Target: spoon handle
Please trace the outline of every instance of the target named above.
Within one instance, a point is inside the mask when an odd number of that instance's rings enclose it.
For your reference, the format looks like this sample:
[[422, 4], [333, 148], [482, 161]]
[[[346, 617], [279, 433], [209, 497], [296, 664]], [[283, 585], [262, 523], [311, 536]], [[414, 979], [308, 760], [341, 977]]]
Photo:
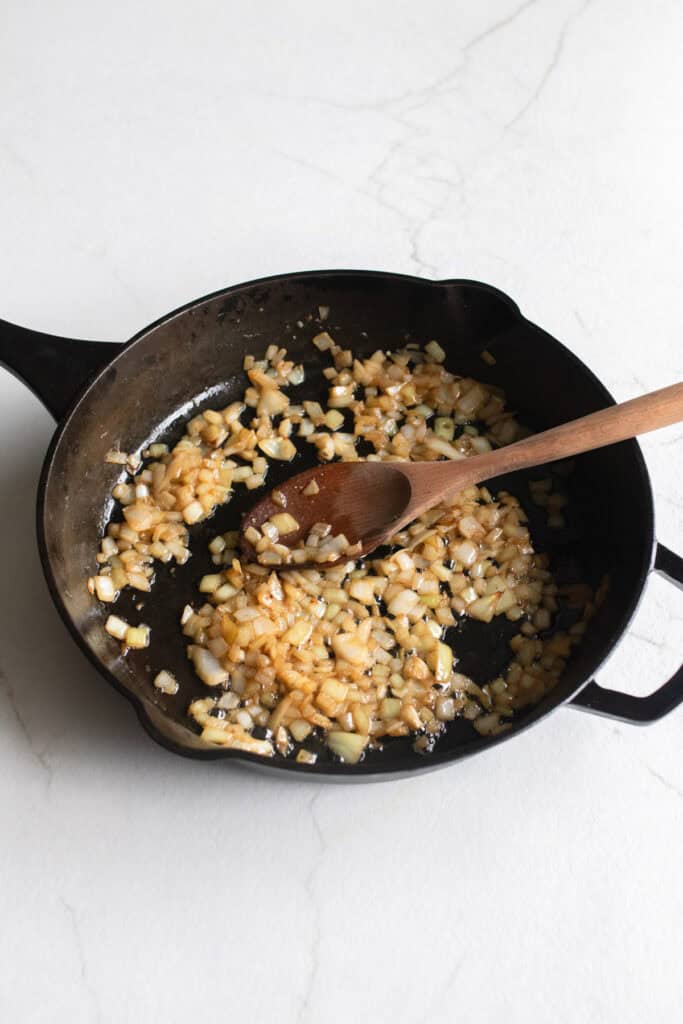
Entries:
[[[473, 471], [476, 463], [477, 482], [503, 473], [532, 467], [572, 456], [625, 440], [675, 423], [683, 420], [683, 382], [681, 382], [611, 407], [601, 410], [478, 457], [473, 462]], [[454, 469], [463, 465], [459, 462], [454, 464]]]

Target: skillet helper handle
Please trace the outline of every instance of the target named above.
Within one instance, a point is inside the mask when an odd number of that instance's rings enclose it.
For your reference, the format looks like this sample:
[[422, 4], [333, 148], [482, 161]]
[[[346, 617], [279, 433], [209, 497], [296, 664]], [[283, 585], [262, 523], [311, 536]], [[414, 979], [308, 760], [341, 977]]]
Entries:
[[[596, 682], [589, 682], [569, 704], [582, 710], [621, 720], [633, 724], [648, 724], [665, 716], [683, 702], [683, 664], [674, 675], [658, 689], [651, 694], [643, 697], [626, 694], [599, 686]], [[679, 588], [683, 590], [683, 559], [658, 542], [656, 549], [654, 569]]]
[[121, 348], [120, 344], [69, 339], [41, 333], [0, 320], [0, 365], [4, 365], [33, 391], [56, 420], [60, 420], [87, 382], [115, 356]]

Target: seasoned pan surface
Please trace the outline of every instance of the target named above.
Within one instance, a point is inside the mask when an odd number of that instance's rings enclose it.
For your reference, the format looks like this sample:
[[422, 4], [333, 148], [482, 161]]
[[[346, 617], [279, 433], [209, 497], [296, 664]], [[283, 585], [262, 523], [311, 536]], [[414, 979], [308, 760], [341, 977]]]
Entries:
[[[447, 351], [447, 368], [502, 387], [521, 421], [538, 431], [603, 407], [613, 399], [591, 372], [563, 346], [522, 317], [514, 303], [497, 290], [471, 282], [429, 282], [397, 275], [362, 272], [321, 272], [264, 280], [218, 293], [175, 312], [137, 335], [96, 378], [62, 422], [45, 463], [38, 514], [39, 538], [51, 589], [67, 624], [88, 654], [115, 685], [135, 702], [144, 725], [157, 739], [178, 752], [206, 758], [234, 757], [264, 763], [251, 755], [203, 746], [185, 713], [190, 700], [206, 693], [187, 659], [178, 619], [185, 603], [197, 601], [196, 582], [212, 568], [206, 544], [215, 533], [235, 529], [246, 506], [256, 495], [242, 492], [207, 521], [191, 528], [191, 558], [185, 566], [159, 566], [151, 595], [124, 592], [117, 606], [123, 616], [152, 625], [151, 648], [120, 657], [119, 645], [102, 630], [109, 608], [94, 601], [85, 589], [104, 524], [117, 512], [109, 495], [118, 478], [117, 467], [104, 463], [105, 452], [117, 443], [126, 451], [139, 451], [153, 440], [176, 442], [188, 418], [202, 408], [225, 405], [241, 396], [246, 380], [241, 368], [245, 354], [260, 356], [272, 341], [286, 346], [291, 357], [306, 364], [306, 382], [296, 390], [297, 398], [321, 396], [323, 359], [310, 341], [320, 329], [318, 306], [330, 307], [326, 327], [342, 345], [363, 353], [436, 338]], [[528, 500], [527, 479], [544, 473], [517, 474], [490, 484], [516, 493], [529, 513], [535, 550], [551, 552], [553, 569], [561, 580], [597, 583], [605, 573], [611, 577], [610, 595], [574, 656], [560, 685], [536, 707], [518, 715], [509, 731], [493, 739], [480, 737], [466, 721], [453, 721], [431, 755], [415, 754], [411, 739], [391, 739], [355, 767], [335, 762], [322, 744], [315, 767], [276, 757], [268, 765], [306, 774], [351, 776], [422, 771], [510, 738], [576, 692], [593, 674], [624, 630], [636, 606], [653, 553], [652, 494], [637, 443], [629, 442], [581, 457], [565, 486], [569, 493], [567, 529], [548, 531], [542, 514]], [[459, 660], [458, 669], [482, 683], [497, 675], [510, 658], [508, 640], [517, 627], [505, 620], [485, 625], [466, 619], [447, 636]], [[174, 698], [154, 690], [152, 678], [161, 667], [174, 672], [182, 685]], [[270, 468], [267, 487], [314, 462], [300, 455], [294, 464]], [[480, 359], [483, 348], [495, 355], [493, 367]]]

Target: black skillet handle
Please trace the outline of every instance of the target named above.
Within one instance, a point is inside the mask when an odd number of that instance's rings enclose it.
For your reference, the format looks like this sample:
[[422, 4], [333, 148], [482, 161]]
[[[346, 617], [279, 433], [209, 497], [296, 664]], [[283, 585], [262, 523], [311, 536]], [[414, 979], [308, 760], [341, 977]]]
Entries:
[[[602, 687], [594, 682], [588, 683], [570, 703], [580, 709], [634, 724], [647, 724], [662, 718], [683, 702], [683, 665], [671, 678], [652, 694], [643, 697], [626, 694]], [[656, 549], [654, 569], [683, 590], [683, 559], [658, 542]]]
[[120, 344], [79, 340], [57, 337], [30, 330], [0, 319], [0, 365], [4, 365], [37, 395], [55, 419], [59, 421], [88, 381], [114, 357], [123, 348]]

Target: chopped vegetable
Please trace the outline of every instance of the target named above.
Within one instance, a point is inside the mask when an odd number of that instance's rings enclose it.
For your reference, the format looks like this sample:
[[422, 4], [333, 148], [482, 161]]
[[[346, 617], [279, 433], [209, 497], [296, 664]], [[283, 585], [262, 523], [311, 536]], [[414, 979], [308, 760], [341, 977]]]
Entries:
[[155, 687], [162, 692], [168, 695], [175, 695], [179, 689], [179, 685], [177, 680], [173, 674], [165, 670], [161, 670], [155, 677], [153, 682]]
[[[249, 566], [238, 561], [238, 532], [219, 533], [208, 545], [213, 572], [196, 572], [201, 601], [182, 610], [181, 628], [188, 641], [187, 652], [199, 680], [214, 692], [191, 703], [189, 712], [205, 743], [267, 756], [295, 756], [300, 764], [314, 764], [318, 755], [295, 747], [316, 733], [343, 762], [351, 764], [393, 737], [416, 735], [416, 748], [428, 752], [449, 722], [462, 715], [483, 735], [497, 735], [517, 709], [537, 701], [556, 684], [598, 600], [589, 587], [559, 588], [552, 579], [547, 558], [534, 552], [524, 511], [513, 495], [472, 486], [395, 535], [391, 550], [356, 563], [361, 547], [319, 522], [292, 548], [286, 539], [301, 529], [278, 488], [270, 492], [277, 511], [259, 528], [244, 532], [257, 557]], [[276, 343], [268, 346], [264, 358], [245, 357], [248, 384], [241, 401], [194, 415], [175, 447], [153, 443], [140, 457], [113, 449], [106, 458], [131, 473], [130, 482], [117, 481], [112, 494], [120, 504], [122, 521], [109, 524], [87, 586], [94, 598], [111, 605], [126, 586], [144, 592], [153, 588], [155, 562], [186, 562], [195, 525], [206, 520], [240, 488], [255, 492], [266, 484], [270, 460], [289, 462], [298, 452], [313, 451], [320, 461], [357, 459], [406, 460], [465, 459], [525, 436], [497, 389], [445, 370], [445, 349], [436, 341], [363, 357], [343, 348], [324, 330], [313, 341], [331, 364], [323, 369], [327, 400], [292, 402], [286, 390], [304, 380], [304, 373]], [[490, 624], [497, 615], [519, 624], [511, 642], [511, 660], [500, 676], [483, 687], [455, 671], [459, 639], [445, 640], [462, 615]], [[547, 510], [549, 526], [563, 526], [565, 498], [548, 479], [530, 482], [531, 498]], [[150, 629], [110, 614], [104, 628], [125, 647], [144, 649], [152, 642]], [[579, 610], [579, 619], [564, 634], [553, 631], [555, 616], [562, 601]], [[161, 693], [177, 693], [178, 681], [165, 669], [153, 678]], [[302, 493], [313, 498], [320, 490], [313, 479]]]

